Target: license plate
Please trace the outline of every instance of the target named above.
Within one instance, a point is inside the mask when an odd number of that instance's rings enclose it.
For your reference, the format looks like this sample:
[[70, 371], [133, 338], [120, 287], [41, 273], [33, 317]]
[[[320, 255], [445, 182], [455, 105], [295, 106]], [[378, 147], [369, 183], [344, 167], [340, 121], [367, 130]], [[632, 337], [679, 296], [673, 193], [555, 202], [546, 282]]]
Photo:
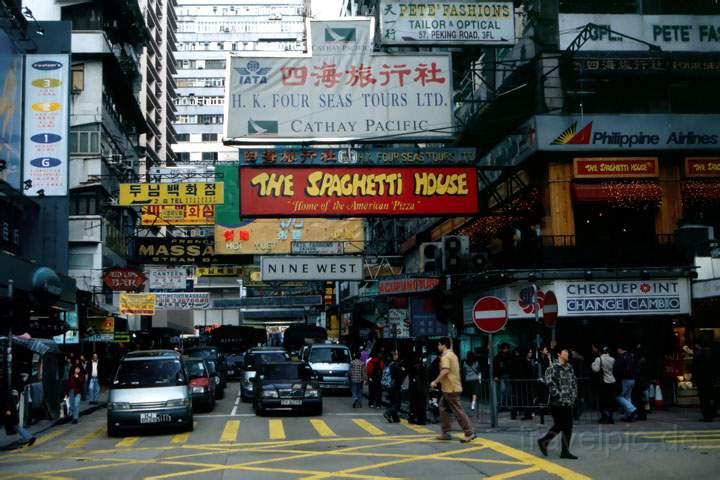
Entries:
[[280, 402], [281, 406], [287, 406], [298, 405], [302, 405], [302, 400], [281, 400]]
[[232, 370], [228, 370], [228, 375], [233, 375], [235, 373], [234, 370], [230, 369]]
[[171, 415], [167, 414], [147, 413], [140, 413], [140, 423], [143, 424], [164, 423], [168, 423], [172, 421]]

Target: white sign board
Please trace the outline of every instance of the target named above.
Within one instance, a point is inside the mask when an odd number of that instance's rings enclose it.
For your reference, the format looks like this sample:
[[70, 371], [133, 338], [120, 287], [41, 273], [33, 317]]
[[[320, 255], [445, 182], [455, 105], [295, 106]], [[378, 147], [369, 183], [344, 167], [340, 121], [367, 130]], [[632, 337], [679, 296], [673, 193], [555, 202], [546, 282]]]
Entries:
[[681, 279], [636, 281], [555, 281], [554, 286], [558, 301], [559, 317], [596, 316], [628, 316], [651, 315], [690, 314], [691, 299], [688, 279]]
[[172, 290], [185, 289], [187, 285], [187, 270], [183, 267], [178, 268], [154, 269], [146, 271], [146, 273], [149, 279], [149, 288], [152, 290]]
[[429, 0], [418, 0], [411, 2], [396, 0], [380, 0], [379, 14], [380, 20], [381, 42], [387, 45], [455, 45], [471, 44], [486, 45], [511, 45], [515, 43], [514, 11], [513, 2], [483, 2], [455, 0], [441, 2]]
[[194, 292], [190, 293], [156, 293], [155, 311], [182, 310], [204, 310], [210, 308], [210, 300], [209, 293], [205, 292]]
[[291, 244], [291, 253], [295, 255], [341, 255], [344, 253], [343, 242], [321, 242], [299, 241], [293, 241]]
[[383, 338], [410, 338], [410, 326], [409, 309], [389, 309], [388, 312], [387, 317], [378, 321], [378, 326], [383, 327]]
[[323, 46], [334, 42], [338, 53], [332, 55], [328, 49], [318, 56], [262, 57], [233, 56], [230, 60], [225, 103], [225, 143], [296, 143], [300, 141], [315, 141], [329, 143], [357, 140], [389, 140], [395, 138], [405, 140], [442, 139], [451, 137], [453, 124], [452, 74], [450, 56], [446, 53], [428, 53], [405, 55], [370, 54], [364, 49], [350, 48], [362, 37], [352, 32], [365, 23], [347, 22], [342, 30], [335, 29], [331, 41], [323, 41]]
[[363, 258], [350, 256], [308, 256], [304, 257], [296, 256], [262, 256], [261, 261], [261, 269], [262, 281], [290, 280], [299, 281], [332, 280], [363, 280]]
[[32, 54], [26, 55], [24, 121], [24, 158], [23, 171], [24, 193], [29, 196], [67, 196], [68, 192], [69, 81], [69, 54]]
[[616, 34], [619, 33], [634, 37], [659, 47], [664, 51], [707, 52], [717, 52], [720, 48], [720, 24], [717, 16], [683, 15], [648, 15], [626, 14], [561, 14], [559, 17], [560, 49], [565, 50], [576, 37], [581, 29], [589, 23], [609, 28], [616, 33], [601, 30], [593, 33], [581, 50], [586, 51], [648, 51], [648, 45]]

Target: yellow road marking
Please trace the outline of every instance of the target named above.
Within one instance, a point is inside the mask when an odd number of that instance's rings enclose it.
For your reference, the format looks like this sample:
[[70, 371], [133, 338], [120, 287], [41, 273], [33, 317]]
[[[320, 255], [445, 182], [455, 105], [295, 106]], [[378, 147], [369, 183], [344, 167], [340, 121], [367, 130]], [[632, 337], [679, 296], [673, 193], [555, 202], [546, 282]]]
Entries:
[[285, 439], [286, 436], [282, 420], [278, 419], [270, 419], [269, 422], [269, 438], [272, 440]]
[[532, 466], [527, 468], [526, 468], [488, 477], [484, 480], [501, 480], [506, 479], [537, 472], [542, 470], [537, 466]]
[[650, 434], [674, 434], [699, 433], [720, 433], [720, 429], [706, 429], [704, 430], [677, 430], [655, 431], [645, 431], [625, 432], [624, 431], [625, 435], [640, 435], [644, 436]]
[[370, 422], [364, 419], [352, 419], [353, 423], [354, 423], [367, 432], [372, 435], [383, 435], [387, 434], [384, 431], [370, 423]]
[[681, 438], [705, 438], [720, 437], [720, 433], [705, 434], [697, 433], [682, 433], [680, 434], [656, 434], [639, 436], [639, 437], [653, 439]]
[[430, 429], [426, 427], [419, 425], [410, 424], [406, 419], [401, 419], [401, 424], [402, 424], [406, 427], [418, 433], [425, 434], [430, 434], [434, 432]]
[[240, 426], [240, 421], [236, 420], [227, 421], [222, 434], [220, 438], [220, 442], [235, 442], [237, 438]]
[[83, 448], [95, 439], [106, 432], [106, 428], [102, 427], [90, 433], [85, 435], [66, 446], [67, 449]]
[[326, 422], [320, 419], [309, 419], [313, 427], [321, 437], [335, 437], [336, 435], [334, 431], [328, 426]]
[[37, 437], [36, 441], [32, 448], [36, 447], [56, 438], [62, 435], [68, 431], [68, 429], [60, 429], [53, 432], [48, 433], [41, 436]]
[[140, 437], [136, 436], [130, 436], [132, 437], [127, 437], [119, 441], [115, 446], [117, 448], [122, 448], [131, 447], [135, 445], [140, 439]]
[[[178, 444], [187, 443], [189, 439], [192, 432], [183, 432], [185, 433], [175, 434], [171, 440], [171, 444]], [[193, 423], [193, 427], [196, 428], [199, 422], [195, 421]]]
[[714, 438], [698, 438], [696, 439], [684, 439], [666, 440], [666, 443], [700, 443], [707, 442], [711, 443], [716, 442], [720, 442], [720, 439]]
[[479, 438], [474, 442], [479, 442], [485, 446], [495, 451], [520, 461], [529, 465], [533, 465], [538, 467], [542, 470], [556, 475], [561, 478], [567, 480], [589, 480], [591, 478], [554, 463], [498, 442], [493, 441], [486, 438]]
[[698, 445], [700, 446], [694, 445], [696, 446], [689, 446], [686, 448], [695, 449], [720, 449], [720, 445]]

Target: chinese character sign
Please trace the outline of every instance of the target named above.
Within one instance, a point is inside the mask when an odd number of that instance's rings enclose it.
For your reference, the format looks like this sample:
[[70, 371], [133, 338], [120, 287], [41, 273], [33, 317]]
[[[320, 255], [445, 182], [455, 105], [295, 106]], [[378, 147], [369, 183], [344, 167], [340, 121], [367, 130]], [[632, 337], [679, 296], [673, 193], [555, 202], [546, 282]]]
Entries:
[[[244, 143], [269, 143], [291, 139], [321, 140], [380, 139], [398, 138], [408, 139], [446, 138], [452, 135], [452, 84], [450, 58], [446, 53], [401, 56], [365, 53], [361, 50], [343, 50], [335, 55], [299, 56], [282, 58], [265, 57], [261, 58], [233, 57], [231, 61], [226, 101], [228, 111], [225, 138]], [[334, 29], [339, 44], [349, 44], [358, 40], [350, 31]]]
[[141, 213], [142, 223], [143, 226], [181, 226], [204, 225], [210, 225], [214, 224], [215, 218], [215, 205], [150, 205], [142, 207]]
[[221, 204], [223, 200], [223, 182], [201, 182], [197, 183], [152, 183], [120, 184], [119, 205], [126, 206], [159, 205], [208, 205]]

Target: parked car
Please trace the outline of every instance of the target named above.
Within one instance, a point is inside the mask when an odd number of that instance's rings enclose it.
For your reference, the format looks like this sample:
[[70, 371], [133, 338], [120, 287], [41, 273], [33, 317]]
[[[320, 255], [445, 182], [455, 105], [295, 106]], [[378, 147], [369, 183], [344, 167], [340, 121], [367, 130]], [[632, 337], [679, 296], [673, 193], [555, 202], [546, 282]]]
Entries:
[[265, 363], [258, 368], [256, 377], [252, 379], [254, 384], [254, 400], [253, 404], [256, 414], [261, 415], [270, 410], [285, 411], [301, 410], [316, 415], [322, 413], [322, 394], [311, 368], [306, 364], [299, 362], [282, 362], [280, 363]]
[[305, 347], [302, 351], [302, 361], [306, 362], [317, 376], [320, 387], [324, 389], [339, 389], [349, 391], [350, 387], [349, 373], [350, 371], [351, 355], [350, 350], [347, 346], [336, 344], [315, 344]]
[[196, 357], [189, 357], [185, 356], [183, 360], [188, 376], [190, 382], [191, 392], [191, 397], [194, 411], [201, 407], [210, 412], [214, 409], [216, 402], [216, 377], [211, 373], [210, 368], [204, 359]]
[[285, 350], [279, 347], [253, 347], [245, 353], [242, 373], [240, 393], [242, 401], [247, 402], [252, 400], [254, 389], [254, 385], [252, 381], [256, 374], [256, 368], [264, 363], [275, 362], [287, 362], [289, 358]]
[[227, 381], [228, 377], [227, 372], [228, 369], [224, 354], [216, 347], [210, 346], [201, 346], [197, 347], [193, 347], [185, 349], [184, 353], [189, 356], [202, 358], [214, 362], [221, 381], [220, 386], [224, 389], [227, 385]]
[[175, 426], [189, 431], [193, 431], [193, 417], [190, 384], [182, 358], [178, 353], [170, 350], [149, 350], [130, 353], [122, 359], [110, 387], [107, 411], [107, 431], [109, 436], [118, 436], [125, 427], [134, 427]]
[[205, 360], [208, 366], [209, 370], [210, 377], [214, 380], [215, 386], [215, 398], [220, 399], [224, 397], [224, 390], [225, 390], [222, 386], [221, 379], [218, 372], [214, 360]]
[[226, 352], [225, 355], [228, 371], [227, 370], [228, 379], [237, 379], [241, 377], [242, 373], [242, 369], [244, 353], [240, 352]]

